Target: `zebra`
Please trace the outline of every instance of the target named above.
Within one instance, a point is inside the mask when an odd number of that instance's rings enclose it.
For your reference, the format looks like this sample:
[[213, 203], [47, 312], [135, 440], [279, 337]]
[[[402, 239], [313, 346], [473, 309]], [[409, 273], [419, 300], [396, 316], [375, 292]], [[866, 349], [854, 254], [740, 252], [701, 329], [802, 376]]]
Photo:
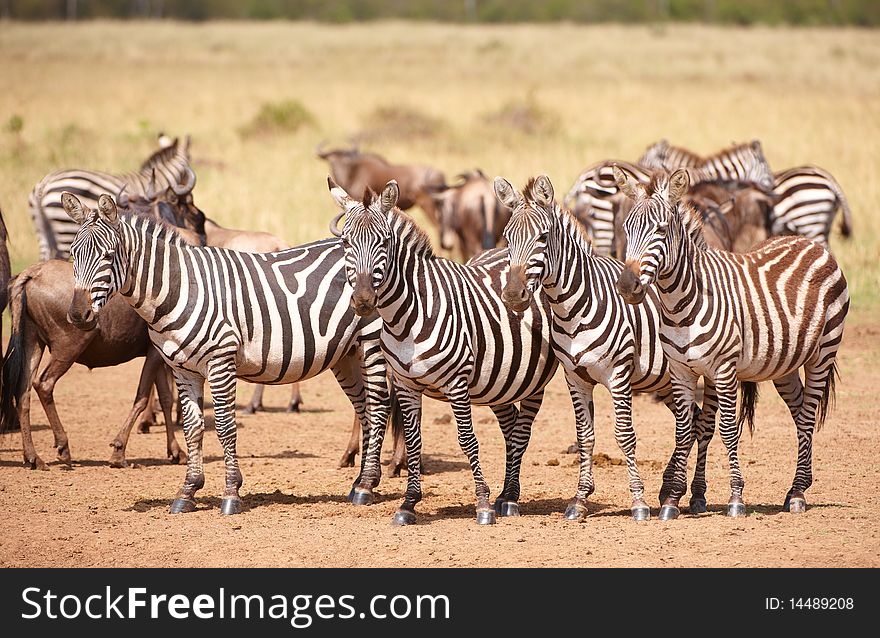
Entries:
[[[592, 455], [594, 442], [593, 389], [598, 384], [606, 386], [611, 393], [615, 411], [615, 436], [626, 458], [633, 503], [631, 510], [634, 520], [650, 519], [650, 510], [643, 498], [644, 488], [635, 460], [636, 436], [632, 426], [632, 392], [655, 392], [675, 415], [668, 364], [657, 336], [660, 328], [660, 313], [655, 295], [650, 293], [645, 303], [637, 307], [626, 304], [616, 292], [614, 285], [624, 266], [615, 259], [595, 255], [582, 227], [572, 215], [555, 203], [553, 187], [548, 177], [543, 175], [530, 181], [520, 197], [506, 179], [497, 176], [494, 183], [496, 195], [501, 203], [514, 210], [504, 232], [509, 251], [509, 275], [501, 296], [507, 307], [516, 312], [524, 310], [541, 285], [552, 309], [551, 338], [555, 353], [564, 369], [575, 412], [580, 463], [578, 490], [566, 509], [566, 519], [579, 520], [587, 515], [586, 499], [593, 492]], [[691, 513], [706, 512], [705, 460], [708, 442], [703, 430], [714, 427], [714, 410], [710, 408], [695, 415], [697, 429], [701, 432], [697, 467], [691, 489]], [[661, 491], [661, 504], [668, 493], [674, 467], [670, 460]], [[690, 420], [676, 426], [690, 430]]]
[[[775, 235], [796, 233], [828, 246], [834, 219], [838, 210], [842, 211], [841, 232], [844, 237], [850, 237], [852, 230], [851, 214], [848, 202], [837, 180], [827, 171], [817, 166], [804, 165], [773, 173], [773, 185], [769, 192], [773, 198], [774, 204], [771, 219], [771, 233]], [[643, 168], [674, 170], [681, 167], [692, 168], [699, 167], [705, 159], [685, 148], [670, 145], [665, 138], [648, 147], [638, 163]]]
[[[380, 340], [403, 415], [408, 475], [406, 494], [392, 521], [396, 526], [416, 523], [415, 506], [421, 499], [421, 396], [450, 402], [456, 420], [459, 444], [469, 461], [475, 483], [477, 523], [494, 524], [497, 516], [519, 515], [520, 467], [530, 436], [532, 423], [540, 407], [545, 389], [558, 365], [550, 344], [549, 310], [545, 301], [532, 303], [523, 314], [507, 310], [499, 295], [506, 258], [505, 249], [491, 249], [464, 265], [434, 256], [428, 236], [396, 206], [400, 194], [396, 181], [389, 181], [378, 196], [368, 190], [360, 202], [328, 178], [330, 193], [340, 210], [329, 226], [343, 241], [347, 279], [352, 287], [351, 305], [358, 314], [367, 315], [377, 310], [383, 322]], [[472, 424], [471, 404], [489, 405], [498, 420], [506, 443], [506, 467], [504, 488], [492, 507], [479, 461], [479, 448]], [[346, 216], [341, 230], [337, 227], [341, 217]]]
[[[744, 516], [743, 481], [737, 449], [744, 422], [753, 430], [758, 381], [771, 380], [789, 408], [797, 429], [798, 446], [797, 469], [782, 509], [795, 513], [806, 511], [805, 492], [812, 483], [812, 438], [814, 427], [822, 425], [834, 393], [837, 356], [849, 303], [847, 283], [831, 252], [818, 243], [797, 236], [770, 238], [743, 255], [706, 248], [698, 214], [681, 202], [690, 185], [687, 169], [658, 173], [647, 187], [620, 168], [614, 170], [620, 188], [636, 202], [624, 225], [628, 243], [625, 265], [616, 286], [627, 303], [642, 303], [649, 285], [656, 288], [663, 317], [659, 337], [669, 361], [676, 409], [681, 416], [690, 412], [698, 377], [706, 379], [706, 391], [717, 402], [720, 419], [720, 434], [727, 449], [731, 488], [727, 511], [729, 516]], [[692, 434], [677, 429], [675, 453], [677, 460], [672, 490], [661, 509], [660, 519], [674, 519], [679, 515], [678, 502], [685, 489], [686, 465]], [[737, 417], [737, 391], [742, 390], [742, 404]], [[804, 382], [799, 375], [799, 368], [804, 369]]]
[[838, 209], [842, 210], [841, 233], [846, 238], [851, 236], [852, 226], [850, 209], [846, 198], [838, 182], [828, 171], [816, 166], [798, 166], [774, 174], [772, 228], [775, 234], [787, 228], [803, 236], [828, 246], [834, 220]]
[[224, 452], [226, 483], [220, 513], [237, 514], [242, 508], [239, 492], [242, 480], [236, 453], [236, 430], [234, 410], [236, 376], [253, 383], [286, 384], [303, 380], [330, 369], [349, 399], [362, 425], [363, 449], [361, 471], [349, 495], [351, 501], [362, 505], [372, 501], [372, 489], [380, 479], [379, 457], [390, 400], [384, 360], [379, 343], [380, 317], [361, 317], [348, 307], [349, 290], [345, 277], [342, 244], [336, 239], [325, 239], [280, 252], [258, 254], [185, 244], [175, 230], [151, 218], [120, 214], [110, 195], [100, 195], [97, 211], [88, 210], [76, 196], [65, 191], [61, 198], [63, 208], [80, 227], [71, 247], [76, 285], [67, 318], [78, 327], [92, 322], [113, 294], [119, 293], [149, 325], [149, 337], [173, 371], [182, 407], [184, 432], [189, 456], [185, 481], [171, 505], [171, 514], [195, 510], [195, 492], [204, 485], [202, 454], [204, 382], [208, 382], [214, 402], [215, 428]]
[[94, 208], [101, 193], [120, 193], [124, 188], [130, 196], [147, 196], [152, 181], [156, 193], [172, 187], [185, 195], [192, 190], [195, 177], [189, 166], [189, 137], [182, 144], [176, 140], [168, 146], [159, 149], [145, 161], [137, 172], [114, 174], [96, 171], [73, 169], [52, 172], [36, 184], [29, 197], [29, 207], [38, 237], [40, 260], [56, 258], [68, 260], [70, 244], [80, 228], [64, 213], [60, 195], [65, 191], [73, 193], [87, 206]]
[[[619, 192], [613, 173], [613, 166], [618, 165], [637, 177], [642, 184], [648, 184], [654, 170], [667, 168], [662, 151], [664, 147], [662, 141], [649, 148], [637, 164], [611, 160], [598, 163], [586, 169], [577, 179], [564, 200], [578, 218], [587, 220], [595, 252], [605, 255], [617, 255], [623, 248], [616, 245], [614, 237], [614, 226], [616, 217], [625, 218], [631, 206], [631, 201]], [[761, 144], [757, 139], [745, 144], [735, 145], [704, 159], [689, 152], [687, 168], [691, 169], [691, 184], [708, 182], [732, 185], [747, 183], [769, 192], [773, 189], [773, 175], [763, 153]], [[671, 148], [666, 143], [666, 152], [672, 153]], [[676, 149], [683, 152], [687, 149]]]

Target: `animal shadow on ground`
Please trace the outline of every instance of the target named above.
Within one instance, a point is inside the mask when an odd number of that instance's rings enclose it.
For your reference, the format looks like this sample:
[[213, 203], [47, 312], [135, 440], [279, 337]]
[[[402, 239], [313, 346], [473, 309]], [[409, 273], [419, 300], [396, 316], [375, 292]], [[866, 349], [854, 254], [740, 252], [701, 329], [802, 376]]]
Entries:
[[[258, 508], [273, 505], [295, 506], [321, 504], [348, 504], [346, 494], [313, 494], [301, 495], [284, 493], [278, 489], [273, 492], [259, 492], [242, 494], [242, 513]], [[122, 511], [143, 513], [158, 509], [168, 509], [173, 498], [160, 498], [139, 499]], [[196, 495], [196, 511], [209, 510], [219, 510], [221, 503], [221, 497], [207, 495], [202, 496]], [[402, 492], [385, 494], [376, 494], [377, 502], [381, 500], [402, 498]]]
[[[539, 516], [544, 517], [554, 514], [563, 514], [568, 503], [568, 498], [547, 498], [545, 499], [524, 499], [519, 501], [521, 516]], [[421, 523], [452, 518], [457, 519], [473, 519], [476, 515], [474, 503], [468, 503], [451, 506], [446, 506], [439, 508], [433, 513], [417, 513]], [[608, 509], [611, 505], [602, 503], [590, 502], [589, 506], [591, 513]], [[625, 514], [630, 514], [628, 509]]]

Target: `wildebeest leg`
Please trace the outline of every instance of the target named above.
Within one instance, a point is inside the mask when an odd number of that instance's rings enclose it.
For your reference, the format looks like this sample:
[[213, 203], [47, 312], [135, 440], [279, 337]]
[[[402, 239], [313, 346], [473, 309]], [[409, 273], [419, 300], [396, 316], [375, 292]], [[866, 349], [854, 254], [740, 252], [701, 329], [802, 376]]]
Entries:
[[[109, 462], [111, 467], [120, 468], [127, 466], [125, 458], [125, 450], [132, 430], [139, 417], [149, 404], [154, 383], [165, 383], [163, 369], [164, 363], [155, 348], [150, 347], [144, 361], [134, 403], [121, 429], [109, 446], [114, 449]], [[170, 410], [165, 413], [168, 427], [170, 424]], [[167, 394], [167, 384], [165, 388]]]
[[157, 424], [155, 416], [159, 411], [155, 391], [155, 387], [151, 386], [148, 400], [146, 408], [139, 416], [136, 429], [138, 433], [144, 434], [149, 433], [151, 427]]
[[73, 359], [69, 360], [61, 359], [50, 353], [49, 362], [33, 385], [42, 404], [53, 432], [58, 459], [63, 463], [69, 466], [71, 461], [68, 438], [59, 417], [54, 400], [54, 388], [56, 383], [70, 368], [74, 363]]
[[250, 401], [242, 410], [243, 414], [251, 415], [256, 413], [256, 412], [264, 410], [263, 403], [263, 397], [265, 386], [261, 384], [257, 384], [255, 387], [254, 392]]
[[287, 409], [287, 412], [291, 413], [300, 411], [300, 407], [302, 404], [302, 398], [300, 390], [300, 385], [298, 382], [291, 385], [291, 399]]
[[362, 427], [356, 413], [354, 416], [351, 434], [346, 448], [338, 464], [338, 468], [353, 467], [355, 458], [360, 448], [361, 435]]
[[43, 353], [44, 344], [38, 340], [32, 327], [24, 327], [24, 352], [28, 362], [23, 381], [25, 385], [19, 403], [18, 414], [21, 433], [24, 464], [31, 469], [48, 470], [48, 466], [36, 453], [32, 437], [30, 423], [30, 401], [32, 382], [36, 376]]

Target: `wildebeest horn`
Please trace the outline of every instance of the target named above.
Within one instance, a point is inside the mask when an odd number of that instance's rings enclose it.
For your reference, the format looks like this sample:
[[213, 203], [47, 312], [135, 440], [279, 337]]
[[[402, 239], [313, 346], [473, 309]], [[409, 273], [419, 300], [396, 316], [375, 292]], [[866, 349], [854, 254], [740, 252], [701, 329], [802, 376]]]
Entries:
[[187, 166], [185, 170], [186, 176], [186, 180], [184, 184], [180, 185], [171, 184], [170, 186], [176, 195], [180, 196], [184, 196], [190, 193], [194, 188], [196, 181], [196, 176], [192, 168]]
[[329, 224], [329, 229], [332, 234], [337, 237], [342, 237], [342, 231], [338, 228], [338, 224], [341, 219], [345, 214], [346, 210], [342, 210], [333, 218]]
[[129, 205], [129, 200], [127, 194], [124, 193], [127, 187], [127, 184], [123, 184], [119, 190], [116, 197], [117, 204], [126, 209]]

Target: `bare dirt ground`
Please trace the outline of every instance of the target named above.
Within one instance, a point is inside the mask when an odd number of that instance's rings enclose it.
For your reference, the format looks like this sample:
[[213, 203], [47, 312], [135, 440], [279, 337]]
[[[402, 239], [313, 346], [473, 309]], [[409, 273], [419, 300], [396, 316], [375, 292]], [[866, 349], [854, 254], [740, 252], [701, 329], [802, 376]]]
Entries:
[[[227, 518], [218, 513], [223, 474], [219, 443], [211, 430], [206, 434], [206, 484], [196, 512], [172, 517], [166, 510], [184, 475], [184, 468], [165, 463], [163, 430], [132, 436], [128, 451], [132, 469], [109, 469], [109, 444], [133, 397], [140, 363], [91, 372], [77, 365], [60, 383], [55, 394], [72, 443], [73, 470], [53, 462], [48, 473], [23, 469], [17, 432], [0, 440], [0, 566], [820, 566], [880, 566], [880, 532], [877, 525], [880, 439], [878, 433], [880, 328], [865, 324], [847, 327], [836, 410], [814, 440], [814, 484], [808, 493], [809, 511], [799, 517], [780, 512], [794, 469], [797, 442], [788, 412], [769, 384], [764, 384], [755, 437], [744, 436], [741, 448], [749, 516], [734, 521], [722, 515], [727, 496], [726, 456], [719, 436], [712, 441], [709, 462], [709, 513], [668, 523], [657, 521], [656, 499], [662, 468], [672, 448], [672, 419], [664, 408], [641, 396], [635, 406], [639, 459], [656, 518], [637, 525], [630, 518], [626, 472], [614, 440], [607, 392], [597, 390], [597, 491], [591, 498], [591, 516], [582, 523], [569, 523], [560, 515], [576, 484], [575, 456], [561, 453], [574, 438], [572, 411], [561, 374], [554, 379], [535, 427], [523, 470], [522, 517], [481, 528], [474, 520], [473, 483], [445, 404], [426, 400], [424, 430], [426, 475], [418, 525], [395, 529], [389, 523], [405, 487], [405, 478], [383, 478], [377, 505], [356, 508], [344, 500], [356, 470], [335, 467], [348, 436], [350, 410], [330, 375], [304, 384], [305, 411], [295, 416], [278, 411], [238, 419], [245, 513]], [[474, 410], [484, 470], [495, 493], [503, 478], [503, 441], [489, 409]], [[54, 459], [51, 431], [38, 403], [33, 409], [37, 450], [46, 461]], [[266, 405], [284, 406], [288, 388], [269, 388]], [[241, 400], [251, 389], [239, 388]]]

